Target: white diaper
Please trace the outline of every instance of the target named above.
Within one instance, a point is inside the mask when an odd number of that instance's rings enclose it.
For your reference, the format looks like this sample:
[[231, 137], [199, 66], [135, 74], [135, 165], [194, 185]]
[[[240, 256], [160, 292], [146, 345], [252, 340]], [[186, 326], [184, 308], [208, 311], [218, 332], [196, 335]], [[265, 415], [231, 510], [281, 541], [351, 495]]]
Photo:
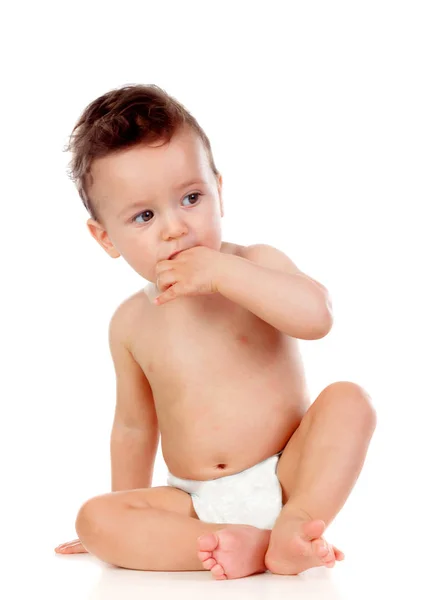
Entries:
[[278, 461], [282, 451], [244, 471], [212, 480], [205, 481], [181, 479], [169, 473], [167, 480], [167, 485], [181, 489], [191, 495], [195, 511], [201, 521], [212, 523], [226, 523], [251, 525], [261, 529], [272, 529], [282, 508], [282, 489], [276, 473]]

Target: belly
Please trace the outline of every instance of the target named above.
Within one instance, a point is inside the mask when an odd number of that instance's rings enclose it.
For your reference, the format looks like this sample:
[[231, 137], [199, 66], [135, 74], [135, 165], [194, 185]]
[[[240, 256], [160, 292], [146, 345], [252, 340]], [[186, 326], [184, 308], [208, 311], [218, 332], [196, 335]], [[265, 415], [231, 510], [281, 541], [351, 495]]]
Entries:
[[212, 410], [193, 413], [190, 421], [185, 422], [180, 418], [174, 419], [170, 412], [166, 423], [161, 428], [161, 441], [164, 460], [170, 472], [174, 475], [185, 479], [208, 480], [230, 475], [244, 470], [277, 453], [284, 448], [301, 421], [304, 403], [286, 405], [282, 398], [277, 402], [270, 398], [262, 399], [260, 408], [257, 399], [245, 395], [244, 398], [227, 397], [227, 401], [232, 404], [231, 410], [223, 401], [223, 397], [216, 401], [216, 406]]
[[184, 386], [172, 385], [173, 393], [158, 394], [156, 402], [164, 461], [172, 474], [185, 479], [207, 480], [225, 476], [242, 471], [277, 453], [283, 449], [298, 426], [309, 405], [303, 374], [299, 372], [296, 362], [278, 360], [270, 365], [247, 369], [247, 360], [240, 362], [234, 358], [231, 364], [227, 363], [222, 373], [217, 369], [213, 378], [208, 369], [198, 373], [198, 377], [188, 373]]

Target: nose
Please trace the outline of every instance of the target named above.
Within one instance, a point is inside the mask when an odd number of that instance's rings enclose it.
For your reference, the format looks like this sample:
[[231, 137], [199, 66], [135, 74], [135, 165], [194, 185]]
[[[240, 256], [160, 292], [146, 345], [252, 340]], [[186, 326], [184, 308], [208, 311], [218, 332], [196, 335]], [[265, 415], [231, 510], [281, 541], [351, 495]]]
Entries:
[[174, 215], [167, 217], [164, 221], [162, 228], [162, 236], [165, 241], [171, 238], [178, 238], [187, 233], [187, 227], [183, 220]]

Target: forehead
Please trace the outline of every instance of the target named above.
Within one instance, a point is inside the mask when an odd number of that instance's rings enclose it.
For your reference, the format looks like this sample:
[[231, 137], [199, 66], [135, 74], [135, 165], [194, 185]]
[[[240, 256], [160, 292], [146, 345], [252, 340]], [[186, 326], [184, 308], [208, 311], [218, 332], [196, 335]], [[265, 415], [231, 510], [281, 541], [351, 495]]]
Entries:
[[185, 129], [175, 134], [169, 143], [165, 144], [158, 142], [150, 146], [140, 145], [114, 153], [93, 161], [91, 172], [93, 178], [90, 193], [101, 206], [103, 210], [113, 203], [117, 208], [123, 207], [127, 203], [148, 196], [152, 199], [161, 193], [191, 177], [208, 180], [210, 172], [208, 157], [201, 139], [193, 131]]

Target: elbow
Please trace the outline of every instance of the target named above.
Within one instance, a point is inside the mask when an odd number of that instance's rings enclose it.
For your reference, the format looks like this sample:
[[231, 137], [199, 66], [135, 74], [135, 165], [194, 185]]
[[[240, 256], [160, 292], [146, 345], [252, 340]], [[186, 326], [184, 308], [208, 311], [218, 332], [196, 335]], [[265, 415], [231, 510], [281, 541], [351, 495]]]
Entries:
[[324, 337], [329, 333], [332, 328], [333, 324], [333, 316], [332, 307], [330, 301], [326, 303], [326, 307], [318, 323], [316, 330], [316, 337], [312, 339], [320, 339]]
[[333, 324], [333, 317], [331, 313], [327, 318], [322, 321], [320, 326], [317, 331], [316, 337], [311, 339], [319, 339], [323, 338], [329, 333], [332, 328]]
[[319, 329], [318, 325], [313, 327], [298, 333], [300, 334], [293, 336], [299, 339], [306, 340], [316, 340], [324, 338], [329, 332], [332, 325], [324, 327], [322, 324]]
[[291, 331], [287, 328], [282, 327], [280, 330], [287, 335], [294, 337], [298, 339], [307, 340], [315, 340], [323, 338], [328, 334], [332, 327], [332, 318], [326, 318], [311, 324], [308, 328], [304, 325], [302, 329], [298, 328], [293, 331]]
[[316, 303], [314, 324], [311, 324], [306, 336], [301, 339], [312, 340], [324, 338], [330, 331], [333, 325], [333, 312], [332, 301], [329, 292], [324, 286], [315, 281], [315, 291], [318, 292], [318, 286], [320, 286], [320, 293], [316, 295]]
[[325, 306], [321, 309], [320, 315], [310, 327], [309, 330], [304, 332], [304, 335], [300, 336], [299, 335], [300, 339], [311, 340], [315, 340], [324, 338], [328, 334], [332, 328], [333, 324], [333, 316], [331, 303], [327, 301]]
[[333, 312], [332, 301], [328, 291], [325, 287], [325, 293], [322, 299], [320, 316], [318, 328], [318, 337], [315, 339], [320, 339], [324, 337], [329, 333], [332, 328], [333, 324]]

